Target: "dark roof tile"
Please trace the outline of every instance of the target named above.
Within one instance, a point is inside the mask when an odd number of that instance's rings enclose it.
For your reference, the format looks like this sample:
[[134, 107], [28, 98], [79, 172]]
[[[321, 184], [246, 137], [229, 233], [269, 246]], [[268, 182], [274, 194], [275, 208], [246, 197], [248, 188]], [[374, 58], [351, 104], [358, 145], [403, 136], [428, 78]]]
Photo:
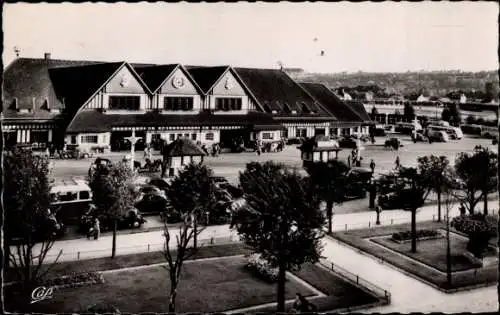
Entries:
[[207, 67], [193, 66], [186, 66], [186, 68], [189, 73], [203, 91], [205, 93], [207, 93], [226, 71], [230, 67], [228, 66]]
[[151, 91], [156, 91], [165, 80], [180, 64], [170, 64], [168, 65], [163, 65], [144, 67], [136, 67], [136, 71], [146, 84], [147, 84]]
[[179, 138], [166, 146], [163, 151], [163, 156], [204, 156], [206, 155], [202, 148], [193, 142], [192, 140], [184, 138]]
[[266, 111], [277, 111], [277, 116], [291, 116], [293, 110], [302, 117], [316, 116], [331, 117], [330, 113], [323, 108], [312, 96], [284, 72], [280, 70], [270, 69], [242, 68], [234, 68], [236, 72], [259, 102], [264, 106]]

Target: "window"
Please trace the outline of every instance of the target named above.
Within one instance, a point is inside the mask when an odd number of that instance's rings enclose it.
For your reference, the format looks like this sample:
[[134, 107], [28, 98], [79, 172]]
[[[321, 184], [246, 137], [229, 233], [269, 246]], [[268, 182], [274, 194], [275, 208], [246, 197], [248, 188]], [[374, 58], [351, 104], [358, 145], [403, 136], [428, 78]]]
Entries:
[[309, 108], [305, 102], [301, 102], [299, 103], [298, 101], [298, 105], [300, 106], [302, 112], [308, 114], [311, 112]]
[[215, 110], [218, 111], [242, 110], [242, 99], [240, 98], [216, 98]]
[[299, 138], [306, 138], [307, 136], [307, 129], [305, 128], [297, 128], [296, 133], [296, 137]]
[[265, 132], [263, 133], [262, 134], [262, 139], [265, 140], [273, 140], [274, 138], [273, 136], [275, 135], [271, 132]]
[[73, 201], [77, 200], [77, 193], [69, 192], [65, 194], [60, 194], [59, 193], [58, 200], [62, 202], [67, 201]]
[[193, 105], [193, 98], [191, 97], [164, 97], [163, 109], [173, 111], [180, 111], [180, 110], [184, 111], [193, 110], [194, 106]]
[[85, 200], [90, 198], [90, 194], [89, 191], [80, 191], [79, 196], [80, 194], [80, 200]]
[[214, 139], [214, 133], [206, 133], [205, 138], [206, 140], [213, 141]]
[[169, 139], [170, 141], [174, 141], [175, 139], [175, 134], [169, 134]]
[[189, 139], [190, 135], [189, 133], [185, 133], [184, 136], [186, 139]]
[[71, 138], [71, 144], [76, 144], [77, 141], [77, 137], [74, 135], [72, 135]]
[[109, 106], [108, 106], [110, 110], [139, 110], [140, 108], [140, 96], [109, 96]]
[[182, 133], [178, 133], [177, 135], [177, 139], [179, 139], [183, 137], [183, 134]]
[[81, 136], [81, 143], [98, 143], [98, 136], [96, 135], [84, 135], [86, 136]]
[[196, 141], [197, 137], [197, 134], [196, 133], [192, 133], [191, 135], [191, 139], [194, 141]]

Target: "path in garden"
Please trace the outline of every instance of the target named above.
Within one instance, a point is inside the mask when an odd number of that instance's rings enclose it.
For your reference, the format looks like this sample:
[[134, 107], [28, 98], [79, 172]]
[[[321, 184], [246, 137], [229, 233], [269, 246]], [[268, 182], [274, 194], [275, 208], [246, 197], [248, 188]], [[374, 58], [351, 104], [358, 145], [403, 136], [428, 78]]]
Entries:
[[358, 312], [369, 313], [375, 312], [382, 313], [398, 312], [402, 313], [415, 312], [439, 312], [448, 313], [471, 312], [493, 312], [498, 311], [498, 300], [497, 287], [493, 286], [449, 294], [444, 293], [403, 273], [386, 263], [382, 263], [375, 259], [359, 253], [354, 249], [348, 247], [327, 236], [324, 240], [324, 249], [323, 254], [327, 259], [372, 283], [391, 293], [391, 304], [364, 310]]

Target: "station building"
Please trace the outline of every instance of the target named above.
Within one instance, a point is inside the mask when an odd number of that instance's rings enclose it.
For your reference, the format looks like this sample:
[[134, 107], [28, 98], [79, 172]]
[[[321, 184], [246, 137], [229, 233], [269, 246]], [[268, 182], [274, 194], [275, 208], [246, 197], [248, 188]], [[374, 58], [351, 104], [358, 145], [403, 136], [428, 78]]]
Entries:
[[360, 131], [367, 134], [370, 122], [368, 115], [361, 105], [362, 111], [340, 100], [325, 85], [297, 83], [281, 70], [240, 68], [228, 66], [209, 67], [199, 66], [136, 64], [125, 62], [76, 61], [51, 59], [48, 53], [43, 59], [17, 58], [4, 70], [2, 126], [6, 146], [25, 144], [37, 148], [45, 148], [49, 142], [61, 147], [65, 146], [76, 147], [83, 151], [120, 149], [120, 144], [124, 138], [134, 135], [141, 138], [143, 143], [154, 143], [162, 139], [171, 142], [179, 138], [187, 138], [209, 145], [215, 143], [227, 144], [236, 137], [241, 137], [245, 143], [258, 139], [265, 141], [276, 141], [284, 138], [312, 137], [316, 135], [347, 134]]

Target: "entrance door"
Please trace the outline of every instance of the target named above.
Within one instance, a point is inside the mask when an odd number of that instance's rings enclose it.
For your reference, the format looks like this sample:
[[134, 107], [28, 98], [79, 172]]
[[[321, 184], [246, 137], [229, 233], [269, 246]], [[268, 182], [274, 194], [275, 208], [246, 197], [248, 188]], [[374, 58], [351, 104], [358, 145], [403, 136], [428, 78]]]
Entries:
[[315, 136], [324, 135], [326, 134], [325, 129], [326, 128], [316, 128], [315, 131]]

